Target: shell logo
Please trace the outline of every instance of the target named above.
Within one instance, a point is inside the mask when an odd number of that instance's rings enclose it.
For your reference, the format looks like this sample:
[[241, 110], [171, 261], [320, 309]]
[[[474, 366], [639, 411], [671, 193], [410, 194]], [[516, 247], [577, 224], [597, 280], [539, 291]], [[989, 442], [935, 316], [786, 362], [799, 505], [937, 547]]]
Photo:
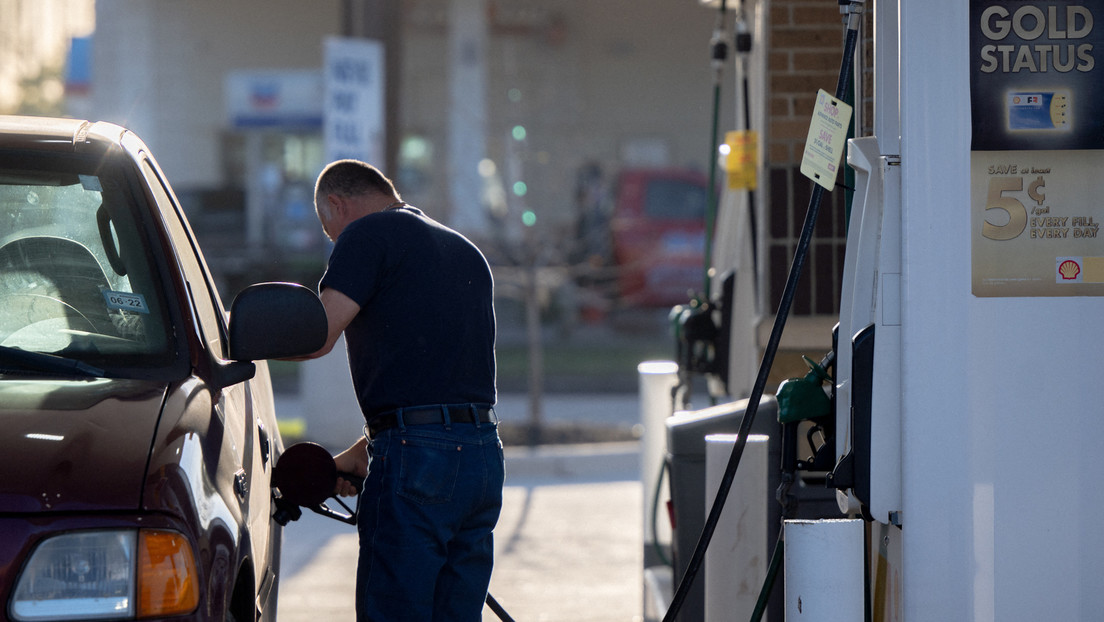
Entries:
[[1065, 280], [1075, 280], [1080, 273], [1081, 269], [1078, 263], [1075, 261], [1067, 259], [1059, 265], [1058, 270], [1059, 275]]

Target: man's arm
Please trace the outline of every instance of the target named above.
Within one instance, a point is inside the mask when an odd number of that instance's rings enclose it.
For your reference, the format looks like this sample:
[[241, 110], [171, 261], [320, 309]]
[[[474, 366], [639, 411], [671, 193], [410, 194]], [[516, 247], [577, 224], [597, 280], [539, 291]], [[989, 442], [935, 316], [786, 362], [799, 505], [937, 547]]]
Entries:
[[[329, 353], [344, 330], [360, 310], [360, 306], [346, 295], [332, 288], [323, 288], [320, 298], [326, 313], [328, 324], [328, 333], [325, 345], [317, 351], [307, 355], [290, 359], [298, 361], [317, 358]], [[363, 478], [367, 475], [368, 460], [366, 449], [366, 440], [362, 436], [349, 448], [334, 457], [339, 472], [348, 473]], [[338, 477], [334, 493], [343, 496], [352, 496], [356, 494], [356, 487], [346, 479]]]
[[301, 361], [320, 357], [330, 352], [345, 329], [360, 310], [360, 305], [344, 294], [334, 288], [325, 288], [321, 291], [320, 298], [325, 310], [328, 324], [328, 332], [325, 346], [314, 352], [303, 356], [286, 359], [294, 361]]

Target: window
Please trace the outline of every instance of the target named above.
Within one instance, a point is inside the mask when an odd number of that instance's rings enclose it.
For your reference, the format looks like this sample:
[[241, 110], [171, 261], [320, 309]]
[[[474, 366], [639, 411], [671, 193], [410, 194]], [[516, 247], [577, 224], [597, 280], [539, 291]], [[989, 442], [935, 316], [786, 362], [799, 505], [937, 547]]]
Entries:
[[106, 165], [93, 172], [74, 159], [30, 156], [0, 160], [0, 263], [0, 345], [85, 360], [99, 366], [152, 366], [151, 356], [163, 357], [169, 353], [169, 334], [163, 298], [154, 278], [148, 247], [138, 225], [138, 213], [123, 177]]
[[224, 338], [225, 334], [224, 313], [217, 292], [213, 291], [210, 278], [199, 250], [193, 244], [192, 236], [157, 174], [147, 161], [142, 161], [143, 173], [157, 203], [164, 208], [161, 214], [165, 222], [186, 281], [190, 297], [205, 341], [209, 349], [219, 357], [225, 358]]

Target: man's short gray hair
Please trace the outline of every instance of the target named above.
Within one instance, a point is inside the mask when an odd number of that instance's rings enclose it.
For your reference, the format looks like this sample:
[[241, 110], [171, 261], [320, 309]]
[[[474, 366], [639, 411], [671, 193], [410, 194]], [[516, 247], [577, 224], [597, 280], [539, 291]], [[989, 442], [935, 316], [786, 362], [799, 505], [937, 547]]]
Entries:
[[331, 194], [347, 197], [376, 193], [392, 197], [397, 200], [402, 200], [391, 180], [375, 167], [365, 162], [352, 159], [346, 159], [333, 162], [326, 166], [317, 179], [315, 190], [315, 198], [324, 197]]

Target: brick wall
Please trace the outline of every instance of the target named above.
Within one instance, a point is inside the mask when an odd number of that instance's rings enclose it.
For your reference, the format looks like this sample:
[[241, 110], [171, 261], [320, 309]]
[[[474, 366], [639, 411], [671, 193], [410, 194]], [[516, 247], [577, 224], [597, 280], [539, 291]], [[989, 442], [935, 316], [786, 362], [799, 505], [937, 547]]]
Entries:
[[[767, 299], [771, 313], [777, 310], [807, 211], [813, 184], [799, 169], [816, 94], [820, 88], [833, 94], [836, 88], [844, 44], [844, 28], [838, 4], [829, 0], [772, 0], [770, 9], [769, 74], [769, 114], [766, 151], [769, 183]], [[846, 233], [845, 191], [837, 185], [836, 190], [824, 194], [811, 248], [792, 311], [796, 315], [833, 315], [837, 313]], [[867, 113], [864, 117], [864, 126], [872, 119]], [[867, 79], [864, 90], [870, 93], [870, 83]]]
[[769, 52], [768, 61], [770, 100], [768, 160], [773, 164], [799, 163], [807, 133], [817, 89], [823, 89], [831, 93], [835, 90], [843, 45], [843, 32], [838, 5], [830, 0], [772, 0], [770, 9]]

